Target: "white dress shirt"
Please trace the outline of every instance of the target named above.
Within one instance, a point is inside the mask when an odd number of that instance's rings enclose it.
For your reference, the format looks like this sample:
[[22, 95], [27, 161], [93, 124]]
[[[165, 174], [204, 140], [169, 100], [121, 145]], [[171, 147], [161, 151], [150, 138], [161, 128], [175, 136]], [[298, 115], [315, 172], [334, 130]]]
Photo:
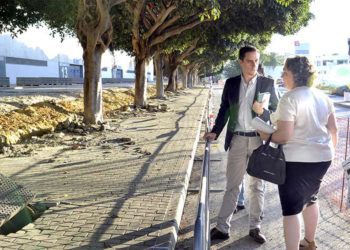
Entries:
[[239, 108], [238, 119], [237, 124], [235, 128], [235, 131], [247, 132], [255, 131], [251, 124], [252, 118], [252, 105], [253, 103], [256, 90], [257, 77], [257, 73], [249, 82], [245, 82], [243, 75], [241, 77], [240, 89], [239, 98]]

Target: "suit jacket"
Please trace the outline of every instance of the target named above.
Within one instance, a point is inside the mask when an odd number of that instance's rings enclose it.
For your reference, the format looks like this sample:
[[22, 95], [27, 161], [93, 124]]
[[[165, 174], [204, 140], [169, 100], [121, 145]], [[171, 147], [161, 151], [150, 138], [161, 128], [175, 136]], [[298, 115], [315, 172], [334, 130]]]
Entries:
[[[219, 111], [216, 119], [215, 124], [211, 132], [216, 133], [217, 137], [219, 136], [228, 121], [226, 136], [225, 139], [225, 147], [226, 152], [229, 149], [233, 135], [234, 130], [236, 126], [238, 118], [239, 104], [239, 95], [240, 91], [241, 75], [235, 77], [227, 79], [223, 90], [221, 103]], [[269, 103], [268, 110], [264, 110], [263, 114], [259, 116], [262, 120], [269, 121], [270, 119], [270, 113], [276, 110], [278, 102], [278, 96], [272, 79], [258, 75], [257, 79], [255, 96], [254, 97], [253, 104], [257, 97], [259, 92], [270, 92], [270, 99]], [[253, 117], [258, 116], [252, 109]]]

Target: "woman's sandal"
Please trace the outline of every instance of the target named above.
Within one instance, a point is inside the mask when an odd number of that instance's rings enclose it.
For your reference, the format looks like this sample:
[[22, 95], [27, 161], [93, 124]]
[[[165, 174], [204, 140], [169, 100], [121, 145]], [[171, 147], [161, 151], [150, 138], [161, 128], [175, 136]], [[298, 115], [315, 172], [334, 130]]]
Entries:
[[309, 242], [311, 241], [308, 241], [305, 237], [301, 242], [300, 240], [299, 246], [299, 250], [315, 250], [317, 247], [315, 241]]

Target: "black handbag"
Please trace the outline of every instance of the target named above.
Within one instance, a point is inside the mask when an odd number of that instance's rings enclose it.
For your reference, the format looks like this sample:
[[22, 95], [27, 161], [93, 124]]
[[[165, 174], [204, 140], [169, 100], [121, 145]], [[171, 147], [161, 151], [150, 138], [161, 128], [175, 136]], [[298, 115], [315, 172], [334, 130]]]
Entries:
[[248, 162], [247, 173], [252, 176], [275, 184], [284, 184], [286, 175], [286, 170], [285, 157], [283, 152], [282, 145], [280, 145], [276, 148], [270, 146], [270, 140], [271, 142], [272, 133], [267, 141], [262, 145], [255, 149], [251, 155]]

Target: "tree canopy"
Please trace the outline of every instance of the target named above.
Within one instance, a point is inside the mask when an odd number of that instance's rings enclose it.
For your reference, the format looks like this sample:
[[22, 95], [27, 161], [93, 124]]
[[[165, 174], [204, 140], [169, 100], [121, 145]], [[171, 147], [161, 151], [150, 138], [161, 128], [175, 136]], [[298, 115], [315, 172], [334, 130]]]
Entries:
[[215, 20], [220, 14], [219, 10], [216, 5], [218, 1], [212, 0], [204, 0], [200, 1], [186, 0], [161, 0], [163, 1], [145, 0], [141, 1], [135, 0], [130, 0], [126, 2], [126, 8], [120, 9], [122, 19], [116, 18], [113, 26], [118, 30], [114, 34], [114, 38], [111, 47], [115, 49], [122, 49], [128, 51], [135, 56], [135, 71], [136, 76], [135, 83], [135, 106], [145, 106], [147, 103], [146, 97], [147, 83], [145, 79], [145, 66], [162, 44], [171, 39], [207, 21]]
[[0, 6], [0, 33], [7, 32], [11, 32], [11, 34], [15, 36], [25, 31], [32, 25], [39, 26], [46, 23], [53, 33], [58, 33], [62, 36], [68, 33], [73, 35], [74, 31], [74, 27], [77, 13], [78, 0], [62, 0], [58, 1], [54, 0], [2, 0]]
[[221, 14], [219, 19], [213, 22], [206, 23], [200, 34], [201, 40], [199, 43], [200, 48], [196, 54], [191, 55], [190, 62], [201, 62], [201, 73], [207, 75], [211, 70], [216, 72], [223, 68], [223, 66], [227, 60], [236, 60], [239, 47], [246, 44], [254, 45], [263, 51], [270, 41], [271, 37], [274, 33], [287, 34], [293, 33], [306, 25], [308, 21], [312, 16], [309, 12], [309, 5], [310, 1], [295, 1], [286, 5], [279, 4], [282, 1], [267, 0], [263, 1], [219, 0]]
[[274, 68], [277, 66], [282, 65], [283, 65], [285, 58], [285, 57], [276, 53], [272, 52], [270, 53], [262, 53], [260, 59], [261, 63], [265, 66], [270, 66]]
[[101, 102], [100, 63], [101, 55], [108, 47], [112, 50], [123, 50], [135, 57], [135, 106], [145, 106], [147, 85], [145, 78], [145, 66], [156, 52], [172, 55], [173, 72], [179, 66], [183, 67], [185, 74], [206, 75], [222, 71], [224, 63], [228, 60], [237, 58], [237, 52], [239, 47], [246, 44], [256, 45], [262, 51], [270, 41], [272, 35], [278, 33], [284, 35], [292, 34], [303, 28], [312, 17], [310, 10], [310, 0], [258, 0], [254, 1], [240, 0], [204, 0], [200, 1], [186, 0], [39, 0], [3, 0], [0, 6], [0, 32], [8, 31], [15, 35], [24, 31], [31, 25], [39, 25], [46, 23], [53, 33], [58, 33], [63, 36], [68, 33], [76, 33], [84, 49], [85, 85], [89, 87], [84, 90], [84, 97], [89, 96], [90, 100], [85, 103], [85, 109], [89, 109], [90, 122], [101, 122]]

